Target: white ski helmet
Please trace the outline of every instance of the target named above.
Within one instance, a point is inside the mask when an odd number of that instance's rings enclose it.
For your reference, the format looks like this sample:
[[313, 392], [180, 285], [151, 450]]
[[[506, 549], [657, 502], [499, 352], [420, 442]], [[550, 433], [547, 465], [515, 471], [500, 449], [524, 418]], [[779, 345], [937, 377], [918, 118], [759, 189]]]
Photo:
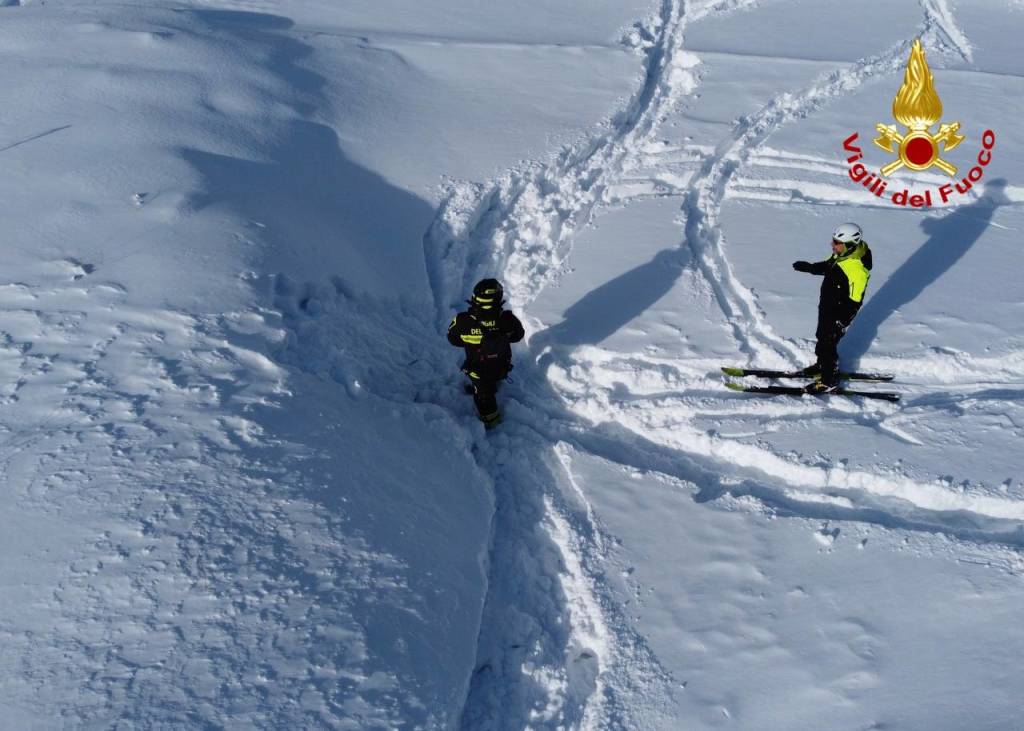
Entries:
[[844, 244], [848, 251], [862, 242], [863, 233], [860, 227], [854, 223], [843, 223], [836, 228], [833, 233], [833, 241]]

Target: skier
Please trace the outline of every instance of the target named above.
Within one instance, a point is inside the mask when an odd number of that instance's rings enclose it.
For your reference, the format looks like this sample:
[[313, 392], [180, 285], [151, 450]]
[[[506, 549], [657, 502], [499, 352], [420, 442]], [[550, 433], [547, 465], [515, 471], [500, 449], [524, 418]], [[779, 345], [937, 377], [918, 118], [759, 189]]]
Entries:
[[448, 328], [447, 337], [451, 345], [464, 348], [466, 357], [460, 369], [470, 378], [474, 400], [480, 419], [488, 430], [495, 427], [501, 418], [496, 399], [496, 393], [499, 383], [506, 378], [512, 368], [510, 343], [518, 342], [524, 338], [524, 329], [518, 318], [510, 311], [503, 309], [503, 287], [496, 279], [488, 278], [478, 282], [474, 287], [468, 310], [457, 314]]
[[872, 266], [872, 257], [860, 227], [853, 223], [843, 223], [834, 230], [832, 241], [832, 255], [826, 260], [815, 263], [796, 261], [792, 266], [796, 271], [825, 276], [820, 293], [816, 334], [817, 341], [815, 351], [818, 360], [801, 372], [817, 379], [804, 389], [809, 393], [830, 393], [838, 389], [838, 344], [861, 307]]

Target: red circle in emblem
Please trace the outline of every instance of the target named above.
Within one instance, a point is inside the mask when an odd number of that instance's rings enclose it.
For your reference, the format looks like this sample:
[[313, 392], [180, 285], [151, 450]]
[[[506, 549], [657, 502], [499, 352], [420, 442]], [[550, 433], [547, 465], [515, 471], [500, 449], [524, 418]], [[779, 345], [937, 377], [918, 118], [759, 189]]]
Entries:
[[907, 160], [912, 164], [921, 166], [926, 165], [930, 162], [935, 154], [935, 147], [931, 140], [925, 137], [916, 137], [908, 141], [905, 152]]

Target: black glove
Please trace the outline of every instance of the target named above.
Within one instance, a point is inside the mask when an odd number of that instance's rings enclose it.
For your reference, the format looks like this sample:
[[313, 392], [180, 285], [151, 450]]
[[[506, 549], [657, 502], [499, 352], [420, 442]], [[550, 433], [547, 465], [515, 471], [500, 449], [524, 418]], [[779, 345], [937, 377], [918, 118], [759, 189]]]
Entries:
[[793, 269], [800, 272], [810, 272], [812, 268], [812, 264], [806, 261], [797, 261], [792, 264]]

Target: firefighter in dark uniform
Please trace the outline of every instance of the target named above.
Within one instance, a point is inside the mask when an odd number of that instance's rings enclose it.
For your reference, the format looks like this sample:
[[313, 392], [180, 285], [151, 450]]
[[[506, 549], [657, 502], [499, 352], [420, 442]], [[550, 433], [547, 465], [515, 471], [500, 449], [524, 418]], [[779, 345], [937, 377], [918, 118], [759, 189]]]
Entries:
[[852, 223], [844, 223], [834, 230], [832, 242], [832, 255], [826, 260], [815, 263], [799, 261], [793, 263], [793, 268], [797, 271], [823, 276], [819, 301], [815, 351], [817, 361], [802, 372], [817, 379], [805, 389], [810, 393], [827, 393], [837, 389], [839, 368], [837, 346], [861, 307], [872, 268], [872, 257], [860, 227]]
[[502, 308], [504, 303], [502, 285], [495, 279], [485, 279], [475, 284], [468, 310], [455, 315], [448, 329], [447, 338], [452, 345], [464, 348], [466, 357], [460, 369], [470, 378], [474, 400], [480, 419], [488, 430], [497, 425], [501, 418], [496, 399], [496, 392], [500, 381], [504, 380], [512, 368], [510, 344], [521, 341], [525, 333], [520, 320], [511, 312]]

